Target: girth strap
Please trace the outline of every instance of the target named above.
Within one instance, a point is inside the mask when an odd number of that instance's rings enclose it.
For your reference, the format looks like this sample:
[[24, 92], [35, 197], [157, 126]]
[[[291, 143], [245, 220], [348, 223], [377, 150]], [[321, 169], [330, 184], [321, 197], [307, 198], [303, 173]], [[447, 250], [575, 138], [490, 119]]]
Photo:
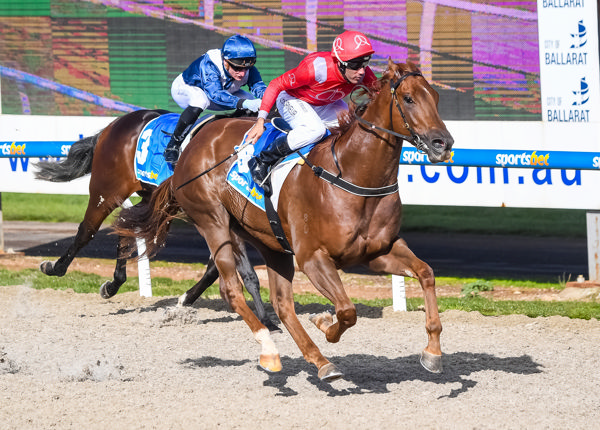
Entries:
[[[265, 210], [269, 223], [274, 234], [279, 243], [287, 254], [294, 254], [294, 253], [288, 241], [281, 225], [280, 219], [274, 207], [270, 197], [265, 194]], [[270, 181], [270, 178], [267, 179]]]

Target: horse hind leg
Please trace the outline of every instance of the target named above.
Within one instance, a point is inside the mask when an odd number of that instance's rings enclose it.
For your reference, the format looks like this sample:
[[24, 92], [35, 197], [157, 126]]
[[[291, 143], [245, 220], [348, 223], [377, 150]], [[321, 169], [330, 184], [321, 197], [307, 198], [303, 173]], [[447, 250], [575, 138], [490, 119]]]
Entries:
[[307, 333], [298, 319], [293, 298], [292, 280], [294, 275], [294, 268], [293, 257], [265, 249], [261, 251], [267, 263], [267, 268], [269, 277], [271, 301], [278, 316], [289, 332], [301, 351], [306, 361], [315, 365], [318, 370], [318, 377], [324, 381], [331, 381], [342, 377], [343, 373], [336, 368], [330, 361], [325, 358]]
[[134, 239], [121, 236], [119, 235], [117, 247], [117, 259], [115, 269], [113, 275], [113, 280], [104, 282], [101, 286], [99, 293], [102, 298], [107, 299], [116, 295], [120, 288], [127, 280], [126, 268], [127, 262], [127, 258], [130, 254], [134, 243]]
[[177, 306], [179, 307], [186, 306], [191, 306], [206, 290], [209, 287], [218, 279], [219, 273], [212, 257], [211, 257], [208, 262], [205, 272], [200, 281], [187, 291], [179, 298]]
[[94, 236], [97, 232], [99, 228], [92, 226], [84, 220], [79, 225], [77, 233], [74, 240], [64, 254], [57, 260], [53, 262], [48, 260], [43, 261], [40, 265], [40, 271], [49, 276], [57, 276], [61, 277], [65, 275], [68, 268], [77, 254]]
[[368, 267], [377, 272], [384, 272], [402, 276], [408, 276], [418, 279], [423, 289], [426, 318], [426, 331], [428, 335], [428, 343], [421, 356], [420, 361], [424, 368], [433, 373], [442, 373], [442, 353], [440, 343], [440, 336], [442, 329], [438, 308], [435, 287], [435, 279], [433, 271], [429, 265], [417, 258], [402, 239], [398, 238], [394, 244], [390, 252], [371, 261]]
[[[240, 315], [252, 331], [257, 342], [261, 344], [261, 351], [259, 363], [262, 368], [270, 372], [279, 372], [282, 367], [279, 353], [270, 336], [269, 330], [262, 323], [247, 305], [243, 292], [243, 287], [237, 275], [233, 241], [230, 236], [228, 226], [220, 230], [215, 226], [210, 229], [210, 233], [204, 236], [213, 254], [215, 262], [221, 278], [220, 287], [221, 296], [231, 306], [232, 310]], [[218, 233], [223, 232], [226, 236]]]
[[235, 252], [237, 270], [242, 278], [244, 286], [253, 299], [257, 315], [261, 322], [268, 328], [271, 333], [282, 332], [282, 331], [267, 315], [266, 309], [260, 293], [260, 282], [256, 273], [250, 261], [245, 247], [245, 243], [240, 239], [236, 247], [239, 252]]
[[[257, 315], [261, 322], [268, 328], [271, 333], [282, 331], [267, 315], [264, 303], [260, 294], [260, 283], [258, 277], [251, 264], [246, 251], [245, 245], [241, 238], [237, 238], [234, 242], [236, 243], [235, 257], [237, 270], [241, 277], [245, 287], [252, 297], [254, 302]], [[218, 279], [219, 274], [212, 255], [208, 262], [206, 270], [200, 281], [187, 291], [179, 298], [177, 307], [190, 306]]]

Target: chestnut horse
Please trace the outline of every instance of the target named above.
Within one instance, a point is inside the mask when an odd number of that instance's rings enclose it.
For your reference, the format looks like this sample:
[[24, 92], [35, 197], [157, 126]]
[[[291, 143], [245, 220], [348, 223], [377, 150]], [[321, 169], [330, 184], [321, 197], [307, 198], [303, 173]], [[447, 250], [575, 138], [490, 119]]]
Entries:
[[[440, 372], [442, 368], [440, 337], [442, 328], [438, 312], [434, 276], [431, 267], [416, 257], [399, 236], [402, 209], [397, 182], [403, 139], [426, 153], [432, 163], [449, 160], [453, 141], [437, 111], [439, 96], [413, 64], [395, 64], [390, 60], [374, 94], [360, 117], [351, 118], [339, 132], [316, 145], [306, 158], [306, 162], [295, 166], [283, 184], [278, 201], [278, 212], [284, 232], [295, 255], [297, 266], [307, 275], [318, 291], [334, 304], [336, 320], [328, 313], [310, 316], [310, 320], [323, 332], [328, 342], [338, 342], [342, 334], [356, 323], [357, 313], [342, 284], [337, 269], [362, 264], [375, 271], [418, 278], [424, 292], [428, 344], [421, 355], [421, 363], [429, 371]], [[267, 265], [271, 300], [277, 314], [308, 361], [317, 367], [320, 380], [331, 380], [342, 376], [341, 372], [321, 354], [300, 323], [294, 309], [292, 282], [295, 268], [293, 256], [285, 252], [273, 233], [265, 212], [247, 201], [225, 182], [232, 159], [190, 183], [199, 173], [215, 165], [229, 154], [253, 125], [251, 119], [224, 119], [207, 125], [194, 138], [182, 154], [173, 175], [153, 192], [149, 206], [124, 210], [114, 226], [120, 233], [133, 236], [136, 232], [147, 239], [158, 238], [148, 248], [160, 246], [168, 230], [170, 220], [182, 209], [208, 243], [221, 277], [221, 294], [248, 325], [262, 347], [259, 363], [267, 371], [278, 371], [282, 368], [279, 353], [268, 331], [252, 313], [243, 299], [241, 285], [236, 274], [232, 233], [240, 234], [261, 252]], [[334, 174], [322, 176], [323, 170]], [[333, 178], [331, 184], [322, 178]]]
[[[89, 200], [84, 218], [71, 245], [57, 261], [45, 261], [40, 264], [40, 271], [50, 276], [63, 276], [78, 252], [92, 240], [104, 220], [130, 196], [136, 192], [142, 199], [139, 205], [147, 205], [154, 186], [141, 182], [136, 178], [134, 164], [138, 137], [146, 124], [159, 116], [169, 112], [162, 110], [139, 110], [124, 115], [118, 118], [94, 136], [86, 137], [73, 144], [66, 159], [56, 163], [39, 162], [36, 166], [36, 178], [56, 182], [67, 182], [91, 173], [89, 188]], [[247, 289], [253, 298], [260, 320], [273, 331], [279, 331], [278, 327], [267, 317], [261, 297], [259, 280], [247, 256], [244, 243], [239, 237], [234, 237], [237, 265]], [[117, 260], [112, 280], [104, 283], [100, 288], [100, 295], [104, 298], [109, 298], [115, 295], [126, 280], [126, 257], [132, 253], [134, 242], [130, 237], [119, 237], [117, 248]], [[218, 271], [211, 257], [204, 275], [201, 280], [182, 296], [179, 301], [179, 305], [191, 305], [218, 277]]]

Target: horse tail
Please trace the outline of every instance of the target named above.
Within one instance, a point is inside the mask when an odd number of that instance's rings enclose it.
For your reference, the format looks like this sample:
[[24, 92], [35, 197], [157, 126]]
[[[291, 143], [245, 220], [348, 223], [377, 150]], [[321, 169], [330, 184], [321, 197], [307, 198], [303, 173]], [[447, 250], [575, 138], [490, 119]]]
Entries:
[[114, 222], [112, 227], [116, 233], [122, 236], [144, 239], [146, 243], [146, 250], [145, 254], [149, 257], [153, 256], [164, 246], [169, 231], [170, 225], [173, 219], [177, 218], [181, 208], [175, 197], [171, 179], [169, 178], [153, 191], [148, 204], [139, 204], [126, 209], [122, 209], [119, 215]]
[[86, 137], [76, 142], [72, 145], [66, 158], [57, 163], [51, 162], [39, 162], [34, 165], [36, 167], [35, 178], [48, 181], [57, 182], [68, 182], [81, 177], [87, 174], [91, 173], [94, 151], [100, 135], [102, 131], [93, 136]]

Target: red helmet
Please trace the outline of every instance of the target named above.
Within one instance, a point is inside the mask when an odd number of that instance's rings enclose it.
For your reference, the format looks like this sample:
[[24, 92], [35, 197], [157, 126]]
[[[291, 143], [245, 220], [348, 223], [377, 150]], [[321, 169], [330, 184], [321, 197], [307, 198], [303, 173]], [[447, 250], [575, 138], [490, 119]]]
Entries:
[[372, 55], [375, 52], [368, 38], [362, 33], [357, 31], [346, 31], [341, 34], [333, 41], [332, 54], [341, 64], [346, 65], [347, 61], [360, 57], [364, 57]]

